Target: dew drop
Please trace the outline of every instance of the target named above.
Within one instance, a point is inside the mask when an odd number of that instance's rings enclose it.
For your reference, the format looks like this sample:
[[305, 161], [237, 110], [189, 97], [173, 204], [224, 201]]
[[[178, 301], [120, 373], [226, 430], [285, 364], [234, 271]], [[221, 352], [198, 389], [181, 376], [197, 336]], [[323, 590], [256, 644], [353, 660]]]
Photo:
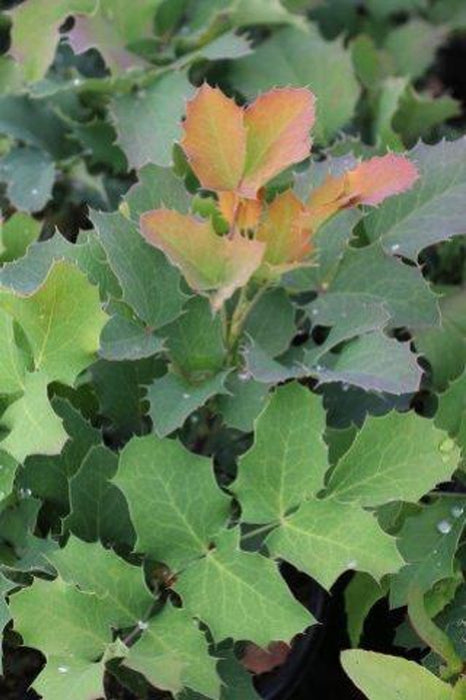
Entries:
[[398, 244], [393, 244], [390, 249], [393, 252], [395, 252], [399, 250], [400, 249], [400, 245]]
[[347, 392], [349, 389], [350, 388], [348, 384], [344, 383], [343, 385], [342, 383], [342, 390], [343, 392]]
[[446, 520], [442, 520], [437, 523], [437, 530], [442, 534], [447, 534], [451, 531], [452, 527], [451, 523]]
[[458, 505], [454, 506], [453, 506], [451, 510], [451, 513], [454, 518], [459, 518], [463, 515], [464, 511], [464, 508]]
[[140, 620], [137, 624], [138, 628], [143, 631], [147, 629], [148, 627], [148, 623], [145, 622]]
[[59, 666], [57, 670], [58, 670], [59, 673], [63, 673], [63, 674], [68, 672], [69, 670], [70, 669], [66, 666]]
[[318, 310], [319, 309], [315, 308], [313, 309], [312, 310], [312, 315], [317, 316], [318, 314]]
[[183, 395], [182, 395], [184, 399], [188, 399], [192, 396], [188, 393], [183, 393]]
[[72, 85], [77, 87], [78, 86], [82, 84], [82, 80], [80, 78], [76, 78], [72, 80]]
[[357, 561], [355, 560], [350, 560], [347, 564], [347, 569], [356, 569], [357, 565]]
[[245, 370], [238, 373], [238, 379], [241, 381], [248, 381], [251, 377], [251, 375], [249, 371]]
[[34, 196], [38, 195], [39, 192], [37, 188], [32, 188], [31, 193]]
[[5, 497], [5, 493], [2, 491], [0, 491], [0, 500], [3, 500]]

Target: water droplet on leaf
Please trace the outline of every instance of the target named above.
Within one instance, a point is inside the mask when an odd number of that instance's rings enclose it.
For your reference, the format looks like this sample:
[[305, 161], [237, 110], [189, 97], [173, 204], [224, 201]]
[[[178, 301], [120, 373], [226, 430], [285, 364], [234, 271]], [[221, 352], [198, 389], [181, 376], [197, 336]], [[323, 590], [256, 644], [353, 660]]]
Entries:
[[464, 508], [458, 505], [454, 506], [453, 506], [451, 510], [451, 513], [454, 518], [458, 518], [462, 516], [464, 512]]
[[58, 672], [61, 673], [67, 673], [69, 670], [69, 668], [65, 666], [59, 666], [58, 668]]
[[437, 523], [437, 530], [442, 534], [447, 534], [451, 531], [452, 527], [451, 523], [446, 520], [442, 520]]

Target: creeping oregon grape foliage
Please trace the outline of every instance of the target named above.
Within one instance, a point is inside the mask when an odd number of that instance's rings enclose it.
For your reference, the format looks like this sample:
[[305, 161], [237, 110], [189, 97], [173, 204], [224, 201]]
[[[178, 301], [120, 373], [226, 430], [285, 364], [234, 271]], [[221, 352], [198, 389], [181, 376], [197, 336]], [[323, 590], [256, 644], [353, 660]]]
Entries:
[[[0, 627], [3, 631], [5, 694], [23, 663], [28, 669], [15, 692], [46, 700], [175, 699], [256, 700], [266, 696], [262, 676], [326, 634], [326, 609], [339, 597], [342, 638], [333, 663], [346, 686], [370, 700], [465, 700], [465, 583], [466, 326], [464, 233], [466, 229], [466, 141], [458, 134], [459, 101], [449, 95], [417, 92], [448, 32], [463, 28], [460, 10], [442, 11], [443, 4], [368, 0], [358, 12], [349, 4], [289, 1], [24, 0], [1, 15], [0, 93], [0, 328]], [[389, 643], [373, 645], [364, 624], [377, 608], [394, 629]], [[311, 586], [326, 603], [314, 616], [302, 587]]]

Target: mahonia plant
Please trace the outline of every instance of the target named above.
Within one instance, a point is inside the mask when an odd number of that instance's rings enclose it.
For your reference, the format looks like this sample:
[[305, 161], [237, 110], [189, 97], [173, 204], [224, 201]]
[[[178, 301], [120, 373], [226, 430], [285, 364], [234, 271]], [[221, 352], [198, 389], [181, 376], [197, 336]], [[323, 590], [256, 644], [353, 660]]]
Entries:
[[[286, 650], [317, 620], [286, 585], [283, 561], [329, 590], [344, 572], [354, 572], [347, 599], [352, 644], [357, 646], [367, 604], [389, 591], [392, 607], [407, 606], [416, 631], [438, 655], [439, 676], [406, 661], [353, 649], [342, 660], [349, 674], [372, 700], [389, 700], [376, 694], [386, 673], [393, 696], [410, 698], [407, 685], [444, 700], [462, 696], [461, 661], [429, 614], [462, 590], [455, 551], [466, 520], [465, 498], [454, 493], [446, 500], [434, 488], [451, 478], [464, 456], [460, 420], [464, 377], [441, 397], [441, 410], [434, 421], [407, 410], [423, 375], [414, 349], [394, 332], [398, 329], [436, 328], [438, 307], [419, 270], [386, 250], [373, 236], [375, 217], [413, 211], [420, 195], [417, 167], [405, 156], [390, 154], [364, 161], [327, 159], [300, 166], [310, 155], [315, 100], [309, 89], [281, 88], [262, 94], [245, 109], [205, 83], [188, 104], [181, 147], [186, 157], [185, 183], [170, 169], [147, 164], [117, 212], [89, 214], [95, 230], [82, 233], [73, 245], [58, 236], [29, 247], [25, 255], [0, 269], [0, 322], [8, 341], [0, 366], [0, 390], [6, 402], [1, 417], [2, 536], [6, 544], [0, 574], [1, 614], [27, 646], [41, 650], [46, 662], [33, 685], [45, 700], [92, 700], [105, 696], [104, 676], [110, 674], [139, 694], [151, 685], [184, 700], [196, 698], [257, 700], [257, 693], [246, 668], [265, 670], [267, 649]], [[343, 426], [328, 417], [346, 401], [358, 403], [357, 421]], [[407, 230], [393, 246], [423, 246]], [[184, 186], [194, 175], [201, 188], [195, 195]], [[399, 195], [396, 211], [390, 210], [390, 195]], [[419, 523], [428, 537], [419, 543]]]
[[[373, 158], [336, 177], [329, 175], [321, 185], [313, 189], [307, 201], [303, 203], [290, 188], [280, 193], [269, 202], [264, 191], [268, 182], [287, 168], [309, 157], [311, 148], [310, 132], [315, 122], [314, 93], [304, 88], [274, 89], [260, 96], [246, 108], [239, 107], [219, 90], [205, 83], [188, 104], [181, 145], [191, 167], [203, 188], [217, 194], [218, 209], [228, 225], [228, 233], [222, 237], [217, 234], [212, 218], [204, 219], [183, 215], [174, 210], [160, 209], [142, 214], [140, 222], [141, 230], [147, 241], [164, 252], [173, 264], [179, 267], [191, 288], [197, 292], [208, 295], [214, 310], [218, 310], [237, 290], [250, 284], [261, 292], [286, 272], [312, 263], [313, 237], [321, 226], [338, 211], [363, 204], [377, 205], [389, 196], [408, 190], [419, 176], [415, 167], [405, 156], [393, 154]], [[238, 315], [244, 321], [244, 305], [251, 306], [247, 290], [232, 324], [233, 338], [238, 331]]]

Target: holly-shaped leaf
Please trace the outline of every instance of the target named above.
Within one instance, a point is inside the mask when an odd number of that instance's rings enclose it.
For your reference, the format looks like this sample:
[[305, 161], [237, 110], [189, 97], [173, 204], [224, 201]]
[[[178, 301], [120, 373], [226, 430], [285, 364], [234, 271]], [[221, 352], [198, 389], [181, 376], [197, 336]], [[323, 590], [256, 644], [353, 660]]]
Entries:
[[284, 520], [281, 525], [268, 536], [265, 543], [273, 556], [282, 558], [292, 563], [296, 568], [309, 574], [328, 590], [343, 571], [354, 569], [368, 572], [377, 580], [387, 573], [399, 571], [403, 561], [396, 547], [395, 539], [385, 534], [378, 525], [376, 519], [372, 514], [353, 504], [346, 504], [330, 498], [319, 500], [314, 499], [304, 502], [294, 514]]
[[51, 381], [57, 380], [67, 384], [73, 384], [78, 374], [92, 362], [98, 348], [99, 336], [107, 318], [101, 307], [97, 288], [91, 285], [83, 273], [75, 266], [67, 262], [57, 262], [52, 267], [43, 285], [33, 294], [26, 296], [15, 295], [4, 291], [0, 292], [0, 306], [15, 318], [23, 329], [31, 346], [36, 371], [43, 371]]
[[263, 256], [264, 246], [261, 242], [247, 239], [237, 235], [232, 238], [217, 235], [210, 221], [185, 216], [173, 210], [159, 209], [141, 215], [141, 231], [147, 241], [164, 252], [170, 261], [181, 270], [189, 285], [195, 290], [201, 292], [212, 292], [211, 301], [214, 309], [218, 309], [234, 292], [237, 288], [244, 286], [259, 266]]
[[[459, 541], [466, 522], [466, 498], [460, 496], [456, 498], [440, 498], [435, 502], [422, 507], [420, 511], [407, 518], [398, 534], [399, 548], [407, 565], [392, 579], [390, 587], [390, 601], [393, 608], [406, 604], [410, 589], [414, 586], [424, 593], [430, 590], [438, 581], [453, 577], [456, 569], [455, 556]], [[422, 538], [418, 535], [422, 531]]]
[[54, 455], [60, 453], [68, 437], [63, 427], [62, 422], [53, 410], [48, 399], [47, 388], [49, 381], [48, 376], [42, 372], [34, 372], [25, 374], [22, 396], [9, 406], [0, 418], [0, 424], [10, 432], [0, 443], [0, 447], [11, 455], [19, 462], [23, 462], [28, 455], [37, 454], [45, 454]]
[[[240, 549], [237, 528], [223, 532], [216, 540], [216, 546], [201, 559], [190, 566], [180, 575], [174, 587], [181, 596], [186, 609], [207, 624], [217, 643], [231, 636], [236, 640], [248, 640], [264, 648], [272, 641], [279, 640], [287, 642], [313, 622], [312, 616], [291, 595], [274, 562], [258, 553], [248, 553]], [[235, 600], [240, 606], [241, 614], [230, 604]]]
[[79, 659], [71, 659], [67, 656], [51, 655], [48, 659], [47, 664], [38, 677], [34, 682], [34, 688], [40, 695], [48, 700], [62, 700], [63, 696], [70, 700], [99, 700], [105, 696], [104, 683], [104, 665], [101, 661], [94, 663]]
[[384, 203], [365, 219], [364, 226], [371, 241], [379, 238], [386, 252], [396, 253], [415, 260], [421, 250], [435, 243], [464, 232], [464, 209], [463, 205], [466, 188], [466, 171], [464, 154], [466, 153], [466, 137], [453, 142], [443, 141], [433, 146], [420, 143], [408, 154], [419, 169], [420, 178], [412, 190]]
[[444, 433], [436, 428], [432, 422], [413, 413], [403, 414], [392, 412], [385, 416], [368, 418], [349, 449], [338, 463], [329, 480], [329, 492], [341, 501], [350, 502], [355, 501], [366, 506], [376, 506], [390, 501], [403, 500], [415, 502], [438, 483], [448, 480], [458, 463], [458, 451], [453, 441]]
[[87, 543], [71, 536], [64, 548], [53, 551], [48, 557], [62, 580], [71, 585], [76, 585], [81, 591], [95, 594], [111, 605], [114, 627], [129, 627], [146, 618], [150, 611], [154, 600], [144, 582], [142, 569], [137, 566], [130, 565], [110, 550], [97, 543]]
[[[184, 609], [175, 608], [169, 602], [149, 623], [140, 640], [132, 646], [124, 664], [143, 674], [154, 686], [176, 693], [184, 686], [200, 693], [204, 696], [215, 700], [220, 697], [220, 679], [216, 671], [216, 659], [209, 655], [205, 637], [194, 620]], [[170, 671], [175, 662], [175, 670], [181, 662], [181, 677], [172, 679]]]
[[101, 656], [112, 639], [111, 627], [113, 618], [111, 606], [102, 598], [92, 593], [81, 592], [73, 585], [69, 585], [59, 578], [52, 581], [38, 579], [29, 587], [12, 596], [10, 607], [15, 624], [15, 628], [22, 637], [24, 644], [41, 649], [46, 656], [68, 656], [90, 662]]
[[283, 517], [306, 497], [323, 488], [325, 473], [328, 467], [326, 446], [323, 439], [325, 423], [325, 413], [320, 399], [306, 388], [296, 383], [292, 383], [277, 389], [256, 422], [255, 444], [240, 460], [237, 478], [232, 487], [241, 504], [243, 520], [253, 523], [266, 523]]
[[118, 472], [114, 480], [128, 499], [131, 517], [137, 533], [137, 549], [168, 565], [175, 571], [201, 555], [207, 553], [212, 539], [225, 524], [229, 513], [229, 500], [216, 485], [210, 460], [187, 451], [180, 443], [166, 438], [160, 439], [151, 435], [140, 438], [133, 438], [121, 452]]
[[219, 90], [205, 83], [188, 104], [184, 127], [185, 133], [181, 144], [197, 177], [206, 189], [224, 191], [236, 191], [244, 197], [254, 199], [262, 186], [285, 168], [306, 158], [310, 150], [309, 132], [314, 122], [314, 102], [312, 93], [306, 89], [286, 88], [272, 90], [256, 99], [246, 110], [238, 106]]

